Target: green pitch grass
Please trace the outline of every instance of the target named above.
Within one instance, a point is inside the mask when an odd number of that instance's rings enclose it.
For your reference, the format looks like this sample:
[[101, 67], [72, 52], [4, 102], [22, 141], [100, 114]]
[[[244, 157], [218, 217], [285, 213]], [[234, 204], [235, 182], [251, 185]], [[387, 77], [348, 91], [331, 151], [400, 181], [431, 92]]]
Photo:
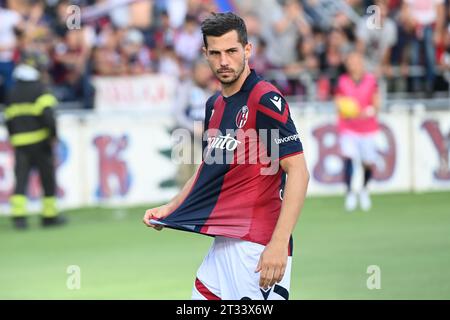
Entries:
[[[212, 238], [178, 231], [166, 230], [159, 232], [147, 228], [140, 222], [145, 207], [119, 209], [89, 208], [65, 212], [70, 219], [70, 224], [60, 229], [43, 230], [39, 227], [37, 217], [32, 217], [30, 231], [18, 232], [11, 228], [9, 219], [0, 217], [0, 299], [189, 299], [195, 273], [210, 245]], [[374, 207], [370, 213], [359, 212], [347, 213], [342, 210], [343, 199], [339, 197], [321, 198], [308, 198], [295, 233], [294, 259], [291, 288], [291, 299], [450, 299], [450, 193], [431, 193], [419, 195], [406, 194], [378, 195], [373, 197]], [[379, 266], [381, 273], [381, 289], [369, 290], [366, 285], [368, 277], [367, 268], [372, 265]], [[68, 277], [67, 268], [72, 265], [79, 266], [81, 271], [81, 289], [69, 290], [67, 286]]]

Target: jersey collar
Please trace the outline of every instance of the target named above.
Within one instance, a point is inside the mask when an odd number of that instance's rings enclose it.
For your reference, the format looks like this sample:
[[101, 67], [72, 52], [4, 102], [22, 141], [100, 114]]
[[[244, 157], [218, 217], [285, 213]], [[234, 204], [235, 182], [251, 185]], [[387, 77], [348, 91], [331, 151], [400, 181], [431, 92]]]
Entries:
[[222, 95], [225, 101], [229, 100], [234, 97], [238, 95], [239, 93], [244, 92], [250, 91], [258, 81], [260, 81], [261, 78], [257, 75], [254, 69], [251, 69], [249, 74], [241, 87], [241, 88], [239, 91], [232, 95], [228, 97], [225, 97]]

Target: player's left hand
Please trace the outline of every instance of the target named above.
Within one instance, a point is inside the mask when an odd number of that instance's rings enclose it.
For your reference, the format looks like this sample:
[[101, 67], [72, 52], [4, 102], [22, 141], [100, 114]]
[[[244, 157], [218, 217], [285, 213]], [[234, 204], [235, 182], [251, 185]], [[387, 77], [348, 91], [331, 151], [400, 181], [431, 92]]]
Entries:
[[143, 218], [143, 223], [149, 227], [151, 227], [158, 231], [162, 230], [163, 227], [159, 225], [155, 225], [150, 223], [150, 219], [154, 218], [158, 219], [167, 216], [170, 211], [168, 205], [162, 205], [162, 206], [146, 210], [146, 211]]
[[286, 269], [288, 254], [288, 246], [283, 243], [274, 243], [270, 242], [266, 247], [262, 253], [255, 272], [260, 272], [260, 277], [259, 286], [264, 289], [271, 287], [282, 280]]

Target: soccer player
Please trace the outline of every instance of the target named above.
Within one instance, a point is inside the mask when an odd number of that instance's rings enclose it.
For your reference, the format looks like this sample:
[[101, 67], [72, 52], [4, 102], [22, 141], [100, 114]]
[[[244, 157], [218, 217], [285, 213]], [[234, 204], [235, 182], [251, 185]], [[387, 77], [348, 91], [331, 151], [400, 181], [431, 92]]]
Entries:
[[363, 188], [359, 193], [359, 201], [362, 210], [367, 211], [371, 208], [371, 201], [367, 187], [373, 173], [377, 156], [375, 140], [376, 135], [379, 129], [379, 125], [377, 119], [377, 113], [379, 109], [379, 97], [377, 83], [375, 76], [365, 71], [364, 62], [364, 57], [359, 53], [353, 52], [348, 55], [346, 62], [347, 73], [342, 75], [338, 80], [336, 92], [336, 103], [339, 115], [338, 122], [339, 143], [344, 162], [344, 178], [347, 190], [345, 204], [346, 211], [351, 211], [355, 210], [358, 204], [358, 195], [352, 190], [353, 164], [358, 159], [362, 162], [364, 174]]
[[[175, 198], [165, 205], [147, 210], [144, 216], [144, 224], [160, 230], [164, 226], [203, 234], [216, 237], [197, 273], [192, 295], [193, 299], [288, 299], [290, 284], [292, 245], [292, 234], [304, 202], [309, 177], [299, 136], [290, 115], [288, 104], [276, 88], [263, 80], [251, 70], [248, 63], [253, 46], [247, 42], [246, 26], [241, 18], [232, 13], [217, 13], [210, 16], [202, 24], [204, 44], [204, 54], [213, 72], [222, 84], [222, 91], [211, 97], [206, 103], [204, 155], [203, 161], [196, 173]], [[262, 149], [271, 161], [250, 161], [252, 157]]]

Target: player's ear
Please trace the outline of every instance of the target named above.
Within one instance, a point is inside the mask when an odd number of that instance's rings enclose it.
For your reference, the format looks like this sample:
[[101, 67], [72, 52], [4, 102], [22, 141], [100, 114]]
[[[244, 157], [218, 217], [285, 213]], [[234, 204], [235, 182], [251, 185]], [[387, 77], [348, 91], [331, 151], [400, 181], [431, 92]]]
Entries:
[[202, 52], [205, 58], [207, 58], [207, 49], [204, 45], [202, 48]]
[[247, 62], [250, 58], [252, 54], [252, 50], [253, 48], [251, 43], [247, 43], [244, 47], [245, 60], [246, 58]]

